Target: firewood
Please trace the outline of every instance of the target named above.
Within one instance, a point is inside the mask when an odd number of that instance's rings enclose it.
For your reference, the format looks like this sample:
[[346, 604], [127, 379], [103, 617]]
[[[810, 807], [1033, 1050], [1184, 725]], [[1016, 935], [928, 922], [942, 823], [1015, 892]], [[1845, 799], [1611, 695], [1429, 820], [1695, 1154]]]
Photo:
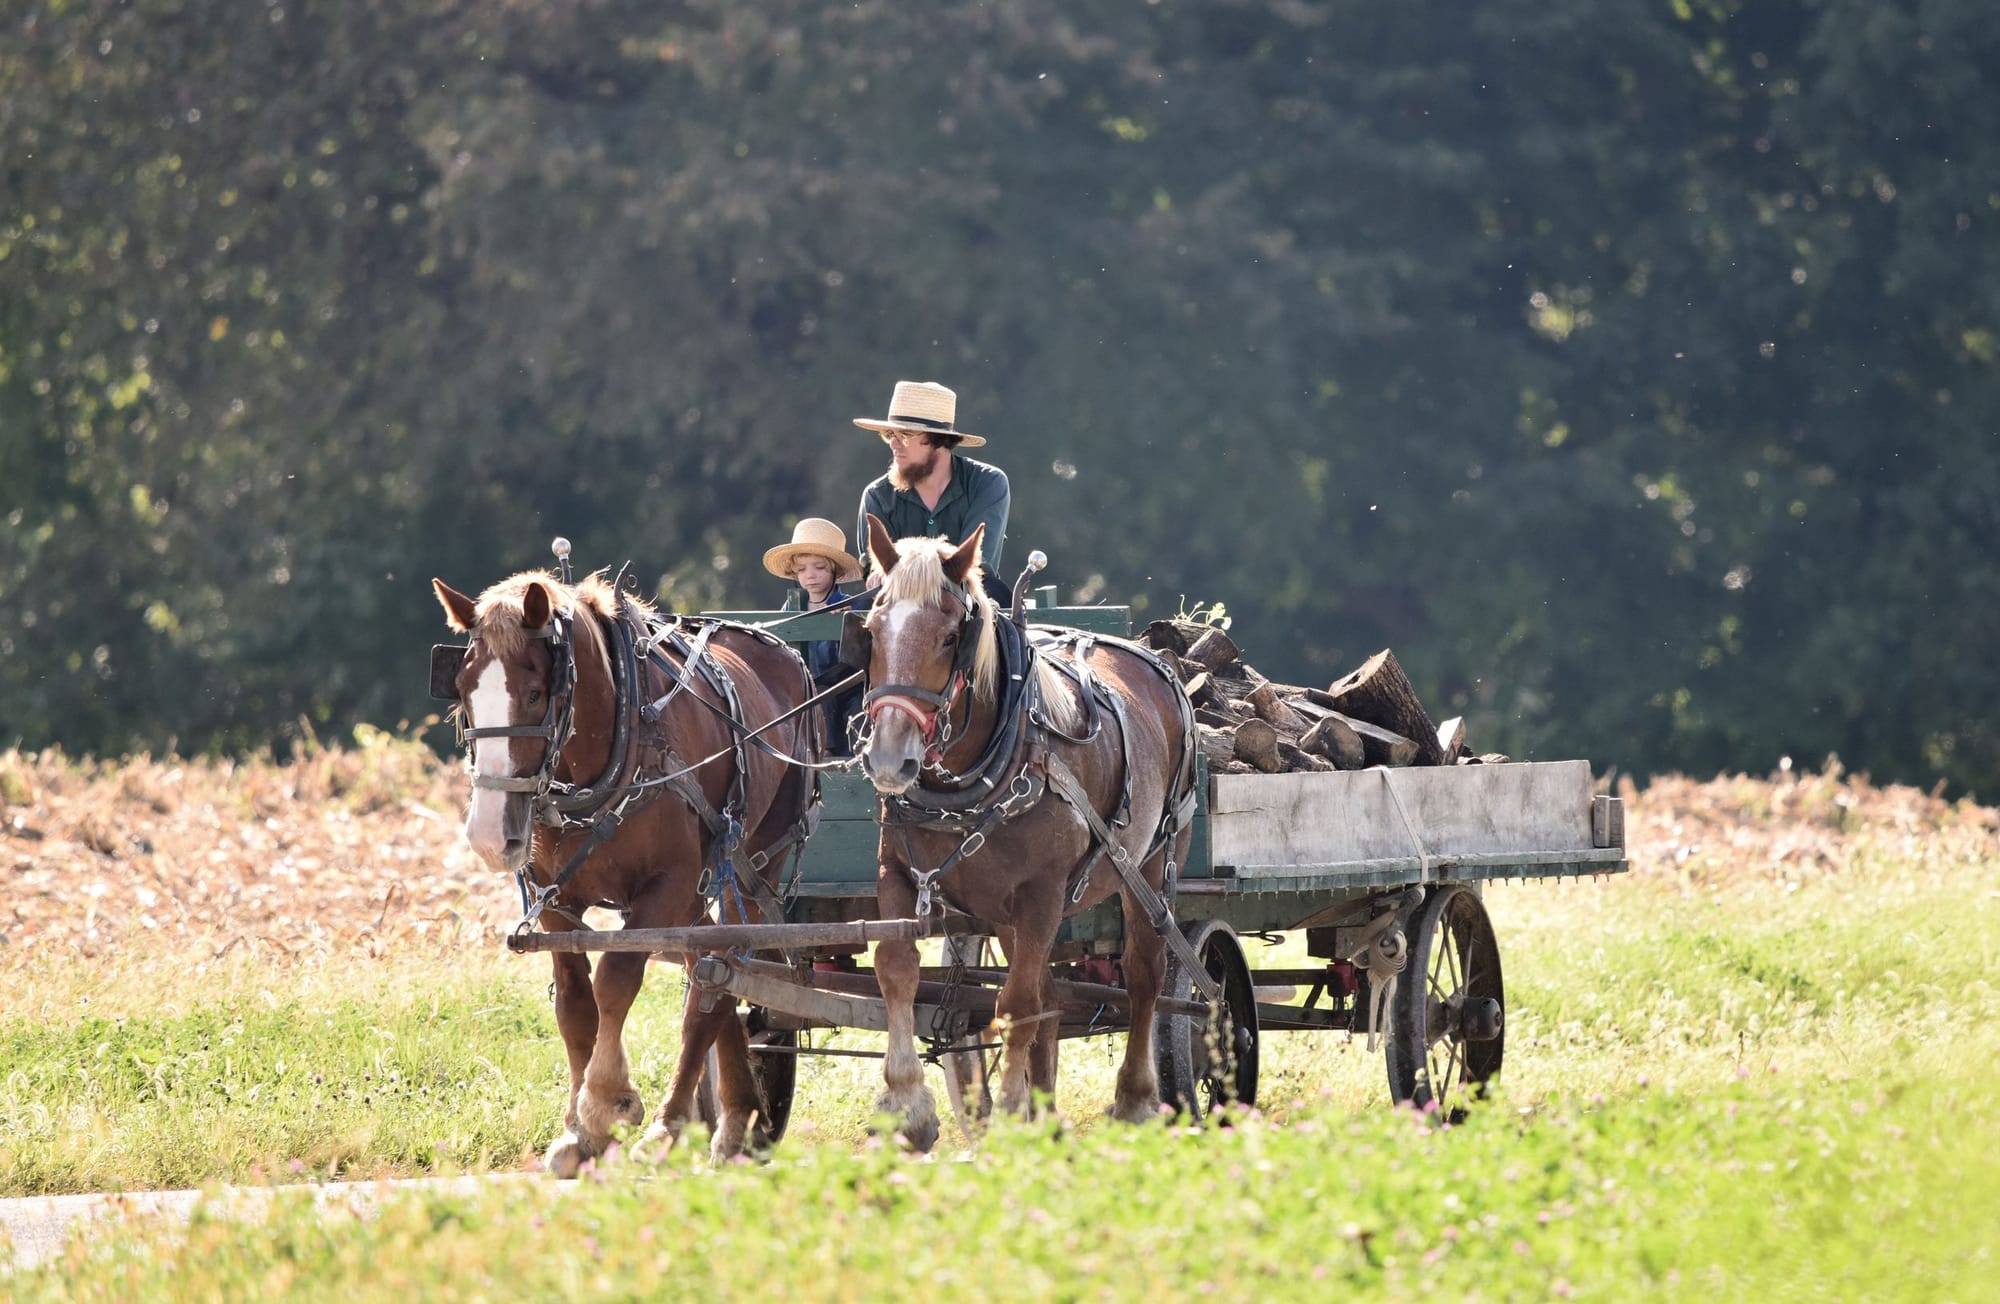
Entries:
[[1329, 758], [1339, 769], [1350, 770], [1362, 768], [1364, 761], [1364, 746], [1360, 735], [1334, 713], [1329, 712], [1304, 734], [1300, 742], [1302, 750]]
[[1235, 741], [1233, 731], [1202, 726], [1197, 729], [1199, 746], [1208, 763], [1211, 770], [1216, 770], [1235, 760]]
[[1206, 673], [1206, 668], [1199, 663], [1187, 659], [1181, 656], [1172, 658], [1179, 675], [1184, 684], [1192, 680], [1196, 675]]
[[1336, 720], [1359, 736], [1363, 744], [1364, 764], [1369, 765], [1405, 766], [1412, 763], [1418, 752], [1417, 743], [1394, 732], [1337, 711], [1328, 711], [1327, 720]]
[[1205, 706], [1196, 708], [1195, 716], [1197, 723], [1233, 733], [1235, 726], [1241, 722], [1239, 718], [1225, 711]]
[[1237, 659], [1239, 652], [1237, 645], [1219, 628], [1209, 627], [1190, 645], [1186, 654], [1188, 658], [1199, 663], [1207, 670], [1213, 673]]
[[1355, 718], [1399, 734], [1417, 743], [1417, 763], [1435, 765], [1448, 761], [1439, 744], [1437, 727], [1429, 718], [1391, 650], [1382, 649], [1353, 672], [1329, 686], [1323, 704]]
[[1306, 751], [1294, 744], [1280, 738], [1276, 744], [1279, 757], [1287, 771], [1330, 771], [1336, 768], [1333, 763], [1325, 758]]
[[1438, 740], [1443, 764], [1454, 764], [1458, 758], [1466, 753], [1465, 740], [1465, 726], [1463, 717], [1452, 717], [1438, 726]]
[[1170, 620], [1157, 620], [1150, 623], [1136, 640], [1155, 650], [1177, 657], [1186, 652], [1187, 639], [1175, 622]]
[[1267, 682], [1259, 685], [1244, 697], [1244, 701], [1257, 716], [1283, 731], [1289, 723], [1294, 734], [1301, 728], [1298, 719], [1272, 685]]
[[1266, 773], [1279, 773], [1284, 768], [1277, 749], [1278, 740], [1276, 732], [1267, 722], [1253, 718], [1237, 726], [1234, 735], [1234, 755]]
[[1216, 695], [1210, 685], [1210, 676], [1205, 672], [1198, 672], [1185, 682], [1185, 689], [1190, 700], [1198, 706], [1206, 705], [1215, 699]]

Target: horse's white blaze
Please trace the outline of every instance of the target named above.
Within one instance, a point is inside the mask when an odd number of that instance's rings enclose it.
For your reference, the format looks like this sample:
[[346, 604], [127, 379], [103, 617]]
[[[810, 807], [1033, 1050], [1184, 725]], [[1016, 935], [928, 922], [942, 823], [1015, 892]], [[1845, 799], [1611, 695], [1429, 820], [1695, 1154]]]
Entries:
[[[912, 757], [920, 754], [923, 745], [921, 733], [912, 717], [902, 710], [882, 709], [872, 713], [875, 727], [871, 742], [864, 754], [871, 765], [897, 770]], [[922, 608], [917, 602], [901, 601], [880, 610], [882, 625], [879, 637], [885, 645], [893, 647], [903, 635], [903, 626]], [[886, 778], [877, 778], [872, 767], [869, 772], [879, 791], [900, 792], [907, 789], [908, 783], [898, 785]], [[893, 664], [886, 669], [890, 679], [895, 679], [900, 672]]]
[[[472, 789], [465, 830], [467, 841], [474, 851], [489, 860], [498, 861], [502, 856], [505, 838], [503, 820], [506, 792], [476, 787]], [[480, 673], [468, 701], [470, 719], [475, 727], [495, 727], [520, 723], [513, 718], [513, 702], [507, 687], [505, 666], [490, 660]], [[473, 772], [491, 776], [510, 776], [510, 738], [479, 738], [472, 742]]]

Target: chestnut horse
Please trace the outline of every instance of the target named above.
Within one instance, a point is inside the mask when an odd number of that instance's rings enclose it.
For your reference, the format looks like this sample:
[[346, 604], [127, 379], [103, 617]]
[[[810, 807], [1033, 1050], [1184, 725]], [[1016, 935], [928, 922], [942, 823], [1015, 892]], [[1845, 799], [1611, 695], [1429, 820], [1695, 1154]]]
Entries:
[[[799, 709], [812, 692], [804, 662], [788, 645], [740, 625], [662, 619], [596, 576], [572, 586], [534, 570], [500, 581], [475, 600], [434, 579], [449, 627], [471, 636], [456, 682], [474, 779], [464, 836], [485, 862], [520, 879], [527, 913], [551, 932], [582, 927], [582, 910], [599, 904], [623, 911], [626, 928], [688, 927], [706, 918], [705, 886], [744, 916], [750, 902], [775, 903], [771, 888], [788, 853], [809, 833], [819, 811], [815, 774], [786, 760], [814, 757], [818, 711]], [[641, 986], [648, 955], [612, 951], [592, 966], [583, 953], [553, 953], [555, 1014], [571, 1069], [566, 1131], [547, 1150], [545, 1167], [563, 1177], [606, 1149], [615, 1124], [642, 1122], [645, 1109], [629, 1075], [622, 1028]], [[720, 1111], [712, 1149], [723, 1157], [743, 1150], [756, 1106], [747, 1039], [726, 994], [704, 1012], [690, 999], [673, 1084], [647, 1140], [676, 1136], [691, 1114], [709, 1048], [716, 1047]]]
[[[982, 527], [958, 547], [943, 539], [892, 539], [880, 521], [870, 515], [868, 547], [884, 581], [864, 624], [868, 645], [867, 737], [858, 755], [881, 800], [877, 910], [885, 919], [927, 913], [937, 892], [962, 912], [994, 925], [1009, 965], [996, 1010], [1006, 1030], [999, 1103], [1017, 1114], [1032, 1108], [1032, 1092], [1054, 1093], [1059, 1019], [1048, 964], [1062, 918], [1119, 893], [1124, 915], [1123, 973], [1130, 1003], [1130, 1030], [1110, 1114], [1130, 1122], [1153, 1118], [1161, 1104], [1152, 1028], [1164, 981], [1172, 874], [1188, 853], [1194, 802], [1194, 727], [1191, 707], [1178, 679], [1151, 652], [1125, 640], [1077, 635], [1036, 644], [997, 611], [981, 586]], [[913, 1044], [918, 958], [914, 942], [880, 942], [874, 965], [887, 1006], [888, 1044], [880, 1109], [901, 1116], [900, 1131], [919, 1149], [935, 1143], [938, 1117]]]

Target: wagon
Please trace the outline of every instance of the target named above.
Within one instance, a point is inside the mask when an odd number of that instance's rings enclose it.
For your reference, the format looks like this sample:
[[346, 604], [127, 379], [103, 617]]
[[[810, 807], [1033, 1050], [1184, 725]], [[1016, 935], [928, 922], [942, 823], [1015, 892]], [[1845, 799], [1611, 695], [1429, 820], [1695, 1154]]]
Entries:
[[[1201, 765], [1192, 845], [1171, 905], [1187, 947], [1175, 947], [1154, 1030], [1163, 1099], [1196, 1118], [1224, 1104], [1255, 1104], [1261, 1037], [1277, 1031], [1365, 1035], [1382, 1046], [1391, 1100], [1453, 1117], [1501, 1068], [1507, 1029], [1499, 944], [1481, 899], [1486, 881], [1612, 874], [1627, 870], [1621, 800], [1595, 792], [1586, 760], [1299, 773], [1211, 774]], [[942, 963], [924, 969], [915, 1024], [944, 1070], [953, 1106], [968, 1127], [987, 1110], [994, 994], [1005, 979], [988, 924], [947, 910], [926, 920], [876, 918], [877, 793], [854, 768], [823, 773], [819, 825], [782, 883], [786, 922], [684, 929], [510, 933], [514, 951], [650, 951], [694, 955], [690, 999], [734, 995], [744, 1007], [759, 1090], [761, 1139], [777, 1140], [789, 1119], [801, 1055], [857, 1052], [812, 1045], [815, 1029], [885, 1030], [885, 1005], [865, 957], [873, 941], [949, 936]], [[1066, 921], [1055, 952], [1059, 1027], [1064, 1038], [1115, 1035], [1129, 1026], [1119, 968], [1124, 921], [1115, 898]], [[1129, 608], [1058, 606], [1053, 586], [1036, 590], [1031, 621], [1103, 634], [1128, 634]], [[776, 628], [792, 642], [839, 637], [839, 615], [734, 610], [709, 616]], [[1254, 968], [1241, 939], [1302, 933], [1309, 964]], [[1214, 982], [1197, 984], [1187, 966], [1196, 960]], [[1210, 1002], [1197, 985], [1220, 990]]]

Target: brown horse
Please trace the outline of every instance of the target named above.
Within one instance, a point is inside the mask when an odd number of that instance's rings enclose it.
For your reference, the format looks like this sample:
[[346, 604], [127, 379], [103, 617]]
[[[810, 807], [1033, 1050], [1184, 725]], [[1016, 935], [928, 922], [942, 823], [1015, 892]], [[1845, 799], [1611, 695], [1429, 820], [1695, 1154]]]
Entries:
[[[859, 756], [882, 801], [877, 910], [886, 918], [932, 909], [934, 889], [961, 911], [994, 924], [1010, 968], [996, 1005], [1005, 1036], [1000, 1105], [1019, 1114], [1055, 1087], [1059, 1019], [1048, 967], [1062, 918], [1119, 893], [1125, 914], [1123, 971], [1130, 1002], [1130, 1031], [1110, 1113], [1131, 1122], [1155, 1117], [1160, 1102], [1152, 1023], [1166, 972], [1160, 895], [1171, 869], [1187, 856], [1193, 805], [1193, 712], [1177, 679], [1148, 651], [1124, 640], [1077, 637], [1036, 648], [1001, 615], [981, 588], [981, 528], [957, 548], [941, 538], [894, 541], [871, 515], [868, 547], [885, 579], [865, 623], [869, 644], [867, 712], [871, 728]], [[888, 1042], [881, 1109], [899, 1115], [903, 1134], [920, 1149], [935, 1143], [938, 1117], [912, 1042], [919, 965], [914, 942], [882, 942], [875, 966], [887, 1007]]]
[[[787, 646], [742, 626], [659, 618], [596, 576], [571, 587], [539, 570], [504, 579], [475, 600], [434, 579], [449, 627], [472, 636], [455, 682], [472, 751], [473, 787], [464, 835], [484, 861], [521, 879], [524, 903], [547, 931], [581, 928], [583, 909], [600, 904], [620, 909], [628, 928], [686, 927], [706, 918], [705, 886], [716, 888], [725, 919], [746, 914], [749, 901], [768, 901], [785, 854], [810, 831], [819, 798], [814, 775], [774, 754], [810, 759], [817, 745], [816, 710], [797, 710], [812, 692], [803, 660]], [[547, 1150], [545, 1168], [565, 1177], [606, 1149], [615, 1124], [642, 1122], [645, 1110], [630, 1077], [621, 1033], [642, 983], [647, 954], [614, 951], [592, 966], [584, 954], [554, 953], [554, 1004], [571, 1071], [566, 1130]], [[675, 1136], [691, 1114], [709, 1048], [716, 1047], [720, 1114], [712, 1144], [718, 1157], [743, 1150], [756, 1104], [747, 1043], [733, 1000], [724, 995], [706, 1012], [689, 1000], [674, 1082], [647, 1140]], [[758, 740], [743, 736], [777, 720]]]

